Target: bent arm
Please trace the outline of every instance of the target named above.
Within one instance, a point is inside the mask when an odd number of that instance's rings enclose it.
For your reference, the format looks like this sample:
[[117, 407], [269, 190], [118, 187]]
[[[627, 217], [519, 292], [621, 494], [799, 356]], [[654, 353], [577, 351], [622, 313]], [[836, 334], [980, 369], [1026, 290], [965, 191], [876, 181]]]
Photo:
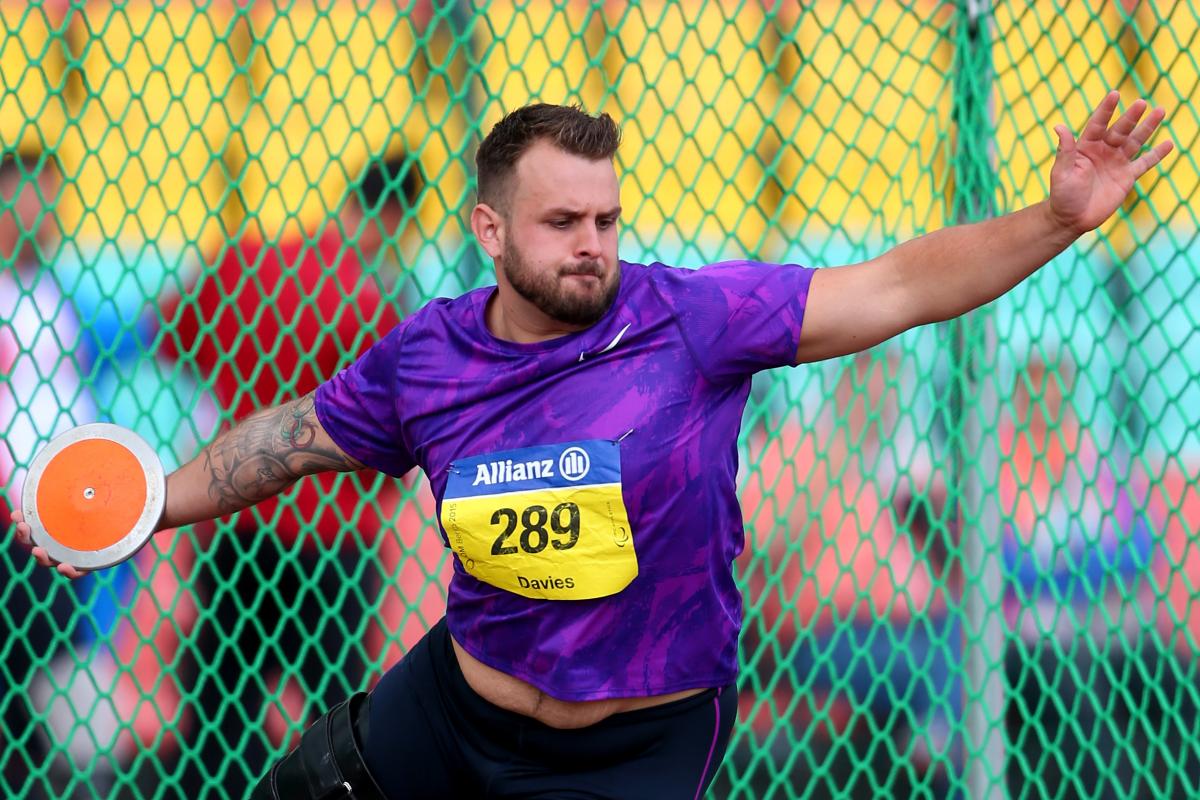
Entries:
[[799, 342], [797, 363], [821, 360], [865, 350], [915, 326], [951, 319], [1000, 297], [1069, 246], [1080, 233], [1057, 222], [1047, 200], [1013, 213], [976, 223], [949, 227], [901, 244], [876, 259], [854, 265], [817, 270], [812, 279], [809, 302]]
[[167, 477], [165, 510], [156, 529], [161, 530], [227, 515], [246, 508], [279, 493], [303, 476], [328, 471], [353, 471], [365, 466], [342, 451], [320, 424], [314, 408], [314, 393], [252, 414], [204, 448], [197, 457]]

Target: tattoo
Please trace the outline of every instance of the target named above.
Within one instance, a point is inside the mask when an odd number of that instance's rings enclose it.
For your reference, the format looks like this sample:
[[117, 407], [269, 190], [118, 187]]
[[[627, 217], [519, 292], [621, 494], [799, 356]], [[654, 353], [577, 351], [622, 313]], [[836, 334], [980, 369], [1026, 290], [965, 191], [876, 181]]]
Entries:
[[209, 495], [224, 514], [240, 510], [276, 494], [301, 477], [325, 471], [350, 471], [361, 469], [363, 465], [345, 454], [324, 434], [316, 417], [312, 393], [293, 401], [258, 412], [245, 419], [204, 449], [204, 466], [210, 476]]
[[282, 439], [298, 449], [305, 449], [311, 447], [316, 437], [315, 409], [311, 393], [290, 406], [290, 412], [283, 422], [280, 432]]

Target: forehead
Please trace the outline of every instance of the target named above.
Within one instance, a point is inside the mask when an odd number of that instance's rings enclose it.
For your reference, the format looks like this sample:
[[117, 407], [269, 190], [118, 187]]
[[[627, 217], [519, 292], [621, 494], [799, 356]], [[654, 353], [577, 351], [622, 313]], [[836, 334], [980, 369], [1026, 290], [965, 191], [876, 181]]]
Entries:
[[540, 208], [563, 207], [585, 211], [607, 211], [619, 205], [619, 187], [613, 162], [607, 159], [594, 160], [566, 152], [545, 141], [538, 141], [521, 156], [515, 167], [512, 201], [515, 208], [536, 213]]

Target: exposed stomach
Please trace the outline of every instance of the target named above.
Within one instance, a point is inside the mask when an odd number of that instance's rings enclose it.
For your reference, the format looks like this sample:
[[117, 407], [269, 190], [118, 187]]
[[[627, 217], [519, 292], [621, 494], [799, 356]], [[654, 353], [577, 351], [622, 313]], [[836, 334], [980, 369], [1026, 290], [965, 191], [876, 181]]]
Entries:
[[466, 681], [476, 693], [497, 707], [532, 718], [550, 727], [561, 729], [583, 728], [597, 723], [614, 714], [652, 707], [688, 697], [704, 692], [707, 688], [695, 688], [667, 694], [644, 697], [617, 698], [589, 701], [564, 701], [552, 697], [528, 683], [482, 663], [469, 654], [451, 637], [453, 648]]

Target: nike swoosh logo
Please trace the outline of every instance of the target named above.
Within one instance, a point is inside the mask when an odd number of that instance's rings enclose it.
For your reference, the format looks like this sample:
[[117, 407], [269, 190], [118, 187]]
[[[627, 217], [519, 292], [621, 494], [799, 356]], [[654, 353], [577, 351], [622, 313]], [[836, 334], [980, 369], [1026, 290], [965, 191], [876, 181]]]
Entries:
[[[591, 358], [607, 352], [615, 348], [629, 328], [631, 327], [632, 323], [627, 323], [607, 346], [593, 354]], [[579, 362], [583, 362], [588, 355], [585, 351], [580, 353]]]

